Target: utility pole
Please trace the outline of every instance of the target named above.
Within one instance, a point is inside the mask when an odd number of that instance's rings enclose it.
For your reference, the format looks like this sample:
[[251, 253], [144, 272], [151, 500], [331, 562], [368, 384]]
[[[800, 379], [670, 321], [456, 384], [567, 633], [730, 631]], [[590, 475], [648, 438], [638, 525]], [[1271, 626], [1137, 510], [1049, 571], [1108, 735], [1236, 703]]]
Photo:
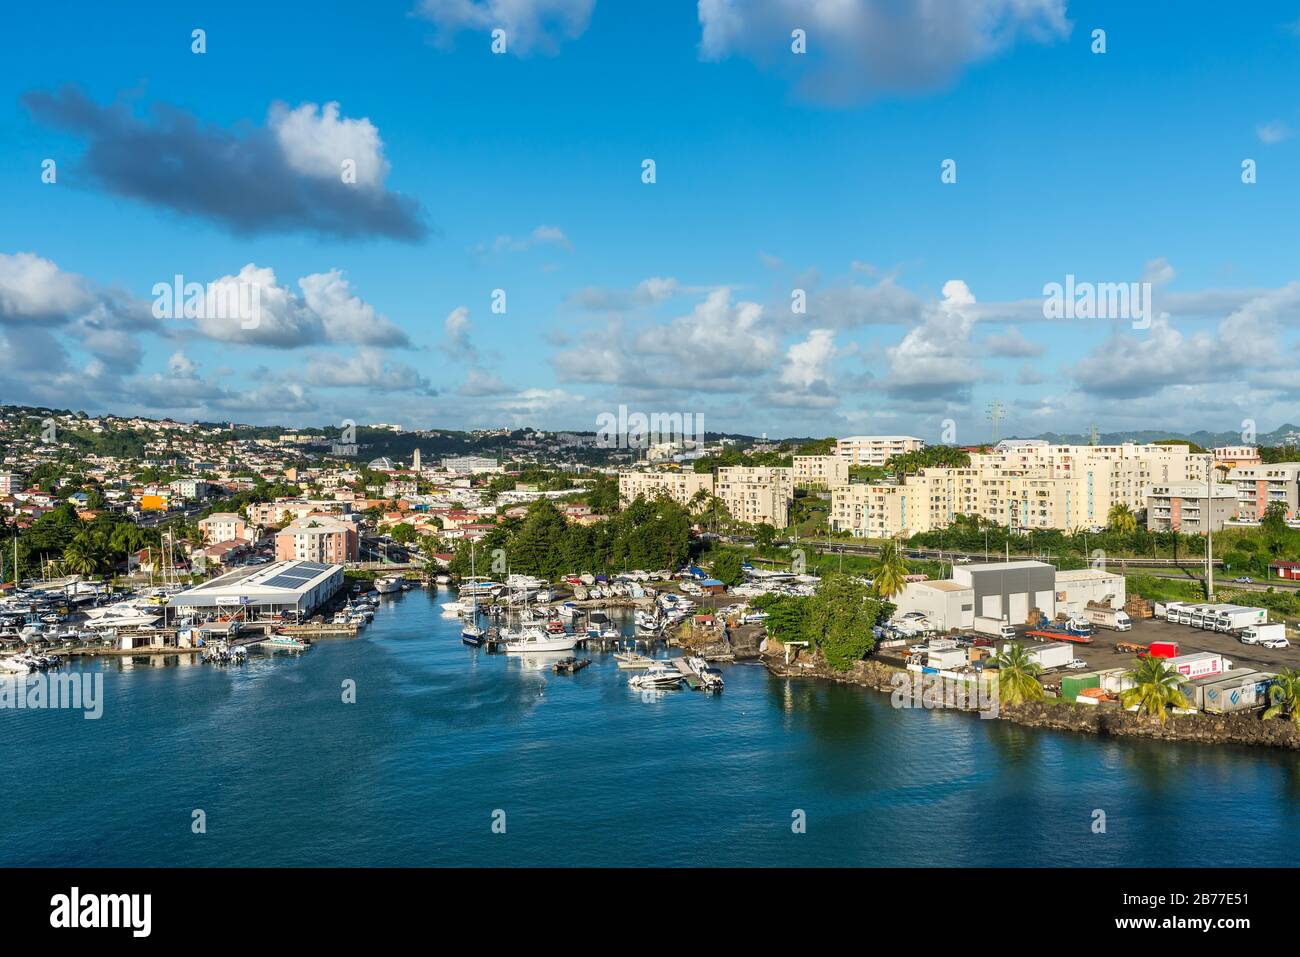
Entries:
[[1213, 488], [1212, 484], [1213, 470], [1213, 460], [1211, 456], [1207, 456], [1206, 476], [1207, 488], [1207, 498], [1206, 509], [1207, 513], [1206, 524], [1207, 543], [1206, 548], [1206, 566], [1207, 602], [1214, 603], [1213, 555], [1213, 539], [1212, 535], [1213, 515]]

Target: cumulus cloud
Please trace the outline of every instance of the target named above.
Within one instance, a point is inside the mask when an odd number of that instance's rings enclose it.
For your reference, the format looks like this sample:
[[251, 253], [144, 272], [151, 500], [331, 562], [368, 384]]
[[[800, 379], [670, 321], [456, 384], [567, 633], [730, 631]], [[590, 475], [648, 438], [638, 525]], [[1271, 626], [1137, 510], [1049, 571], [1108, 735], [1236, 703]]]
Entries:
[[[1071, 25], [1066, 16], [1066, 0], [915, 0], [906, 4], [890, 0], [844, 0], [810, 3], [805, 0], [698, 0], [698, 16], [701, 27], [700, 54], [706, 60], [719, 60], [734, 55], [748, 58], [765, 67], [778, 64], [797, 75], [798, 91], [809, 99], [832, 102], [853, 102], [879, 92], [930, 90], [947, 84], [968, 66], [997, 55], [1023, 37], [1042, 43], [1069, 36]], [[791, 31], [796, 28], [806, 31], [807, 52], [799, 57], [790, 55]]]
[[[138, 119], [126, 105], [100, 106], [78, 89], [68, 86], [55, 93], [34, 90], [23, 97], [24, 104], [38, 121], [69, 131], [87, 142], [81, 161], [87, 174], [110, 192], [186, 215], [202, 217], [242, 235], [301, 231], [350, 238], [379, 236], [411, 241], [421, 239], [427, 232], [422, 211], [416, 199], [390, 191], [383, 183], [389, 171], [378, 129], [367, 119], [342, 118], [338, 103], [271, 106], [265, 127], [236, 132], [202, 124], [196, 117], [172, 106], [158, 105], [150, 119]], [[355, 182], [345, 182], [344, 163], [355, 164]]]
[[344, 356], [324, 355], [314, 357], [307, 365], [305, 378], [310, 385], [338, 388], [361, 388], [375, 392], [412, 392], [425, 395], [436, 395], [429, 381], [411, 366], [387, 359], [382, 351], [374, 348], [362, 348], [353, 354]]
[[562, 41], [582, 36], [588, 26], [595, 0], [419, 0], [415, 14], [434, 23], [437, 29], [436, 41], [441, 47], [450, 45], [458, 33], [466, 31], [487, 34], [498, 28], [505, 31], [507, 53], [525, 57], [534, 52], [551, 55], [557, 52]]
[[[184, 318], [199, 335], [218, 341], [285, 349], [329, 343], [402, 346], [411, 344], [403, 331], [351, 292], [349, 285], [338, 270], [304, 276], [297, 282], [303, 294], [297, 295], [287, 286], [279, 284], [273, 269], [248, 263], [235, 275], [222, 276], [207, 285], [203, 315]], [[222, 297], [231, 302], [237, 299], [257, 306], [256, 323], [246, 321], [242, 314], [232, 319], [217, 306]]]
[[989, 336], [984, 342], [985, 349], [990, 356], [1005, 358], [1031, 358], [1043, 355], [1045, 347], [1026, 338], [1018, 327], [1010, 326], [1003, 332]]
[[886, 393], [897, 398], [911, 400], [919, 399], [953, 401], [967, 401], [973, 385], [986, 376], [976, 361], [971, 335], [975, 322], [975, 298], [964, 281], [950, 279], [942, 288], [943, 298], [927, 309], [923, 322], [908, 331], [897, 345], [886, 349], [888, 372], [877, 384]]
[[470, 312], [467, 306], [458, 306], [449, 313], [444, 321], [444, 336], [449, 350], [454, 355], [461, 357], [474, 357], [477, 351], [470, 338], [471, 324], [469, 318]]
[[480, 255], [505, 252], [524, 252], [540, 246], [553, 245], [568, 250], [572, 250], [572, 244], [562, 229], [558, 226], [542, 224], [526, 236], [500, 235], [490, 244], [480, 244], [473, 251]]

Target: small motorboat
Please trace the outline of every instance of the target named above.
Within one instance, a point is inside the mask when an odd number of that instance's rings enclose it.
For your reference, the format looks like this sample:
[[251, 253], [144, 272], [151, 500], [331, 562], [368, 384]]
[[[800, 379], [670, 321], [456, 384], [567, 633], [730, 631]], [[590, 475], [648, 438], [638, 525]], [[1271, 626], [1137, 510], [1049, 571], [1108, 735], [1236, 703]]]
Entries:
[[675, 667], [661, 662], [657, 662], [641, 673], [630, 676], [628, 680], [629, 687], [638, 690], [669, 690], [680, 687], [683, 676]]

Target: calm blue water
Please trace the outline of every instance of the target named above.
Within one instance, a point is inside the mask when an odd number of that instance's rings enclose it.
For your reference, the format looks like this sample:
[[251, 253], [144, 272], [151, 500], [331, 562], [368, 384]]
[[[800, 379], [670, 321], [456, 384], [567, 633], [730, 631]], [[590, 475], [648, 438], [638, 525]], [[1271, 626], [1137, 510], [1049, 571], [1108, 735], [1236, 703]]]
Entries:
[[[0, 865], [1076, 865], [1292, 864], [1300, 850], [1300, 758], [1292, 754], [1098, 739], [1030, 730], [956, 714], [893, 710], [886, 695], [861, 689], [773, 678], [757, 665], [725, 666], [726, 692], [718, 697], [683, 691], [643, 701], [607, 654], [575, 677], [555, 676], [547, 667], [464, 647], [456, 621], [438, 616], [433, 593], [414, 591], [385, 601], [373, 624], [356, 640], [323, 641], [303, 656], [256, 657], [242, 668], [104, 660], [72, 667], [105, 672], [105, 713], [98, 722], [60, 711], [0, 711]], [[343, 680], [356, 680], [357, 704], [340, 703]], [[207, 834], [191, 833], [192, 810], [206, 811]], [[791, 833], [792, 810], [806, 812], [807, 833]], [[1106, 811], [1107, 833], [1092, 834], [1093, 809]], [[505, 810], [506, 834], [491, 833], [492, 813]]]

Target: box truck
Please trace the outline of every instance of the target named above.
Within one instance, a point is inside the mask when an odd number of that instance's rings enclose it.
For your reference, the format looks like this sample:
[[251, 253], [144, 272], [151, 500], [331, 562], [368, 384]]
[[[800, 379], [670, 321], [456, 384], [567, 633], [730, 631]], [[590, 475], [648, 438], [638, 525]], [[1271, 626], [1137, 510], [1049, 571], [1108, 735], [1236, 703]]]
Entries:
[[1089, 606], [1084, 609], [1084, 618], [1096, 627], [1119, 631], [1128, 631], [1132, 629], [1132, 621], [1124, 610], [1097, 606]]
[[[1028, 657], [1039, 665], [1041, 669], [1046, 670], [1062, 668], [1074, 659], [1074, 647], [1067, 643], [1053, 643], [1042, 645], [1027, 649]], [[1003, 654], [1009, 650], [1011, 644], [1004, 644], [1002, 648]]]
[[1002, 639], [1014, 639], [1016, 635], [1014, 628], [1006, 622], [996, 619], [976, 616], [973, 621], [973, 630], [980, 634]]
[[1266, 624], [1268, 620], [1267, 609], [1242, 606], [1229, 605], [1221, 608], [1214, 623], [1214, 630], [1225, 633], [1238, 631], [1252, 626]]
[[1142, 652], [1138, 654], [1143, 657], [1173, 658], [1178, 655], [1178, 646], [1177, 642], [1153, 642]]
[[1231, 669], [1232, 662], [1223, 658], [1221, 654], [1210, 652], [1198, 652], [1168, 659], [1167, 665], [1178, 673], [1189, 679], [1196, 679], [1223, 673]]
[[1239, 636], [1241, 641], [1246, 644], [1257, 644], [1264, 640], [1278, 638], [1286, 638], [1286, 627], [1284, 623], [1271, 623], [1254, 625], [1244, 628]]

